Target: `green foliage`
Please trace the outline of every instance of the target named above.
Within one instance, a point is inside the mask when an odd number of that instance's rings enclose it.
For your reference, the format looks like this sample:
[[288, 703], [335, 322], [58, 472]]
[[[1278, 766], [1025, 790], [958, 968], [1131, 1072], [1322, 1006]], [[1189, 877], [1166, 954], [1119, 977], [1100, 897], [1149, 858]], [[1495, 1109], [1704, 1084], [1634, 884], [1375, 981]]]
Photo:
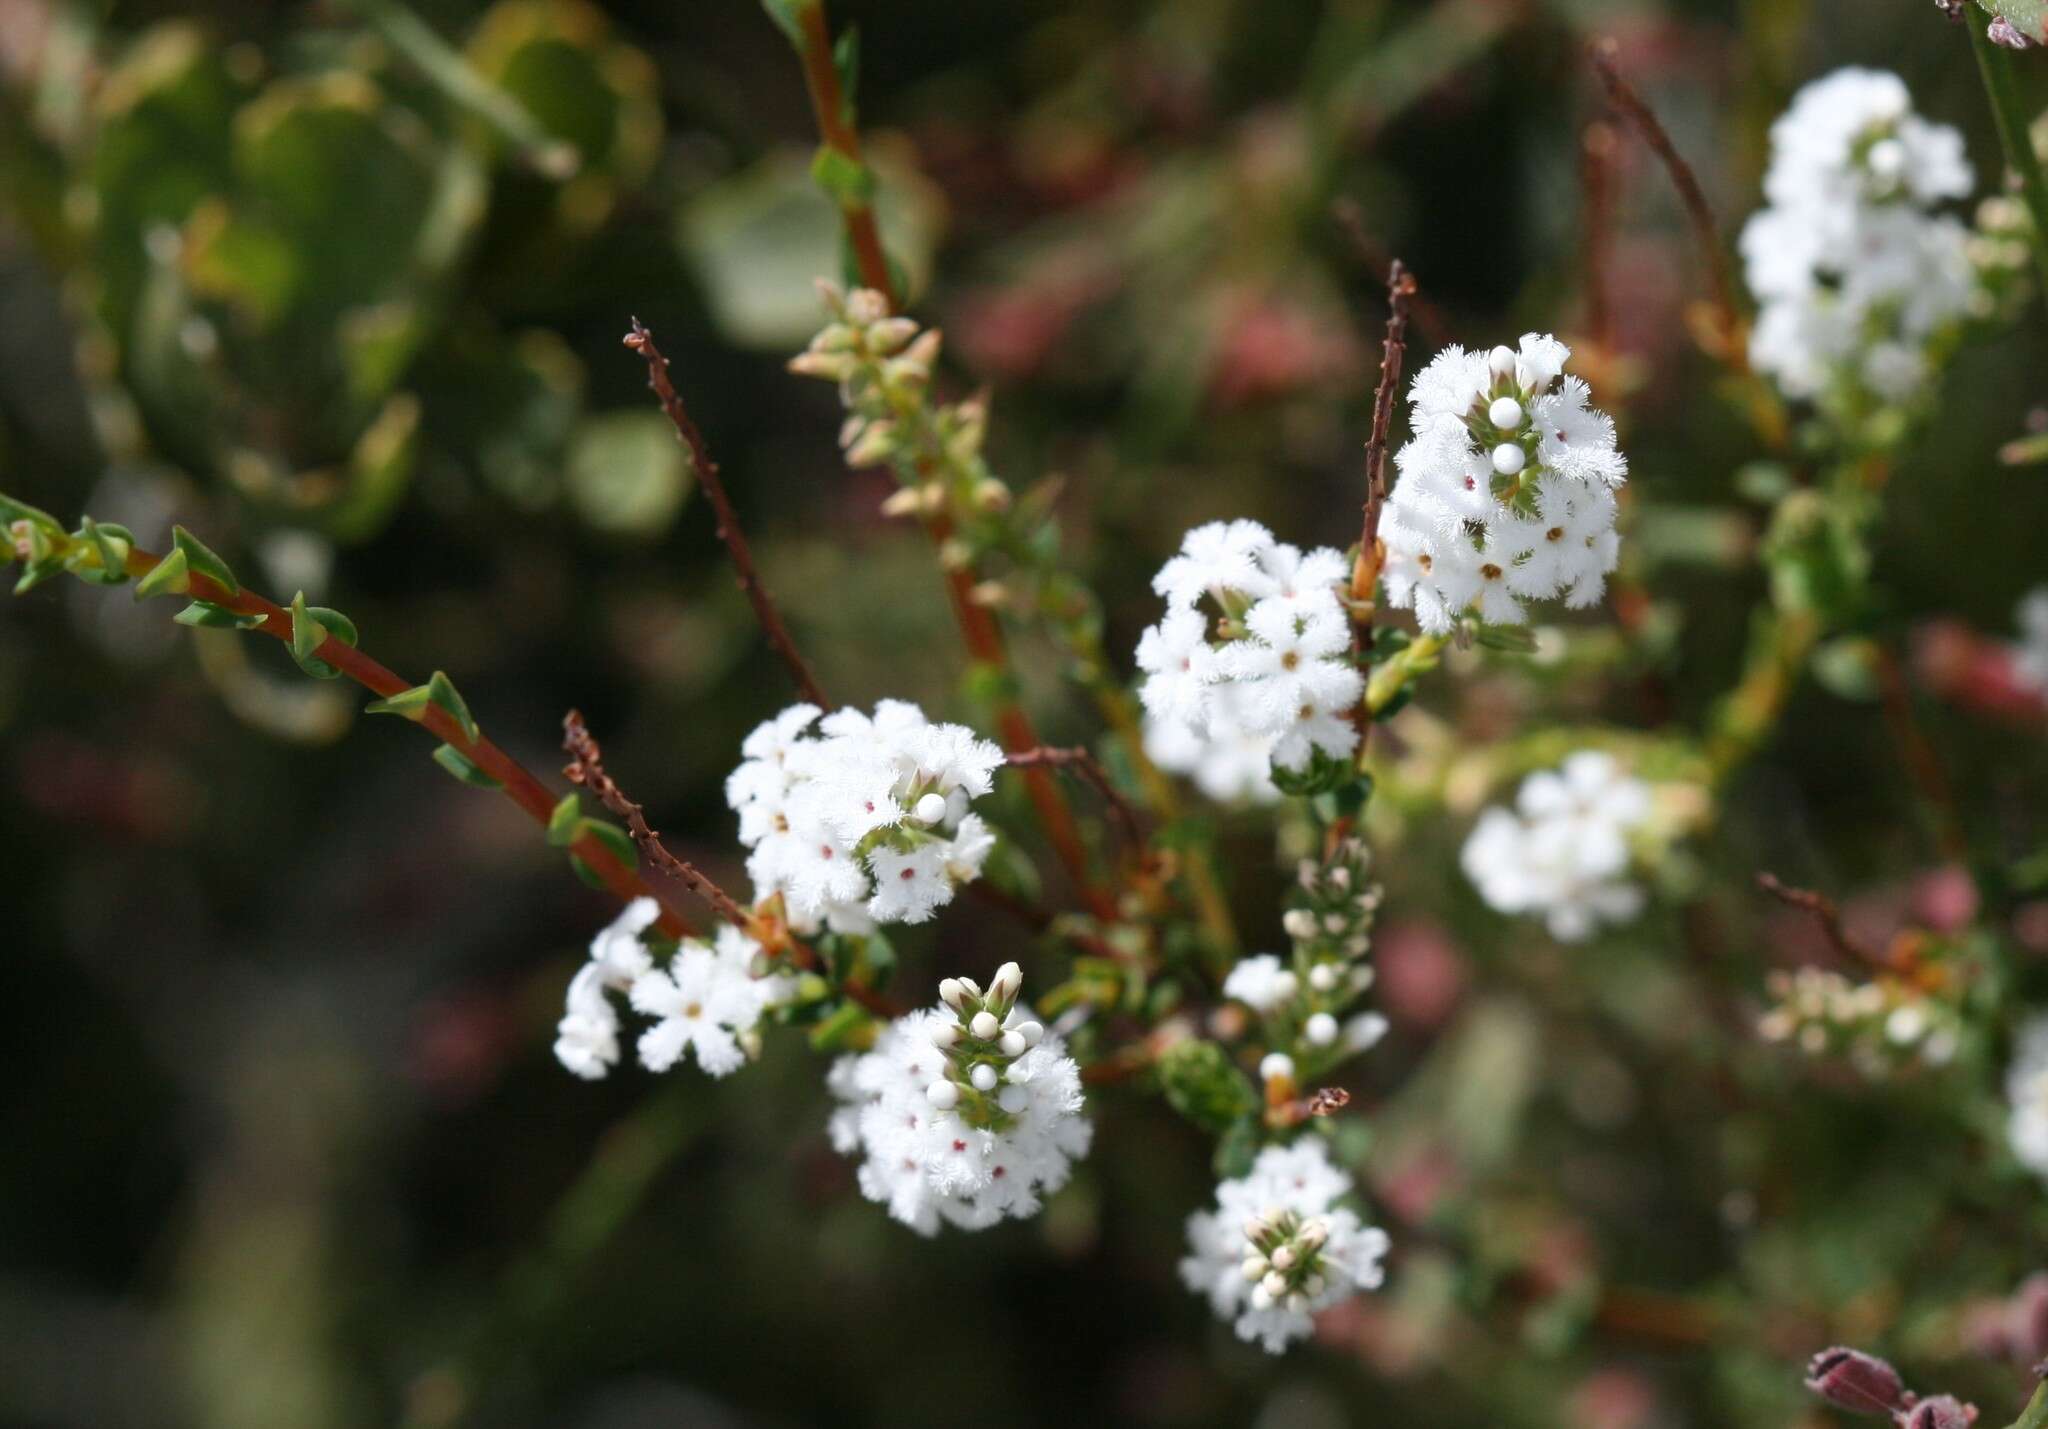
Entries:
[[1256, 1116], [1262, 1103], [1258, 1090], [1219, 1045], [1206, 1039], [1190, 1038], [1170, 1044], [1158, 1057], [1157, 1071], [1163, 1093], [1174, 1110], [1205, 1131], [1221, 1136], [1243, 1121]]

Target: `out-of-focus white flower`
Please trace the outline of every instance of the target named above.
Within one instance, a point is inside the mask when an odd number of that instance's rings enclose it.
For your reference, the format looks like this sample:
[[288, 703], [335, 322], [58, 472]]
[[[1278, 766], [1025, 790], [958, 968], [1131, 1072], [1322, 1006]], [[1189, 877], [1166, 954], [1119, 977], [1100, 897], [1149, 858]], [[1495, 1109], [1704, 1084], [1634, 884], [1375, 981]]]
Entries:
[[1487, 354], [1449, 347], [1418, 374], [1410, 387], [1412, 438], [1394, 457], [1400, 474], [1383, 513], [1380, 532], [1388, 554], [1383, 574], [1390, 604], [1413, 609], [1424, 630], [1443, 635], [1470, 609], [1492, 624], [1524, 623], [1524, 601], [1562, 597], [1573, 608], [1597, 604], [1618, 558], [1615, 488], [1626, 480], [1627, 462], [1616, 446], [1614, 422], [1589, 404], [1590, 390], [1580, 378], [1560, 376], [1570, 350], [1552, 336], [1531, 333], [1514, 349], [1499, 346]]
[[742, 745], [743, 761], [727, 781], [727, 799], [739, 815], [741, 841], [749, 848], [748, 869], [759, 896], [782, 893], [792, 925], [807, 931], [822, 924], [843, 931], [864, 931], [875, 922], [922, 922], [951, 900], [957, 886], [977, 876], [993, 841], [984, 823], [968, 812], [971, 800], [990, 791], [994, 770], [1004, 761], [1000, 749], [962, 726], [930, 723], [914, 704], [883, 700], [871, 715], [845, 708], [822, 718], [814, 705], [796, 705], [758, 727]]
[[1931, 212], [1940, 202], [1966, 197], [1974, 180], [1959, 131], [1915, 116], [1904, 82], [1891, 73], [1848, 67], [1805, 86], [1771, 130], [1772, 155], [1764, 186], [1768, 205], [1751, 217], [1739, 239], [1749, 283], [1761, 306], [1751, 337], [1751, 361], [1793, 398], [1825, 398], [1834, 389], [1902, 402], [1923, 389], [1932, 372], [1929, 351], [1937, 336], [1967, 313], [1976, 291], [1967, 230], [1955, 218]]
[[1298, 991], [1299, 983], [1295, 973], [1285, 967], [1280, 958], [1270, 954], [1261, 954], [1241, 959], [1227, 976], [1222, 989], [1225, 996], [1244, 1003], [1262, 1014], [1272, 1012], [1293, 999]]
[[2021, 637], [2014, 651], [2012, 668], [2016, 678], [2044, 698], [2048, 698], [2048, 587], [2040, 587], [2030, 592], [2019, 604], [2016, 615]]
[[1087, 1153], [1093, 1129], [1084, 1116], [1079, 1069], [1063, 1045], [1015, 1001], [1020, 982], [1013, 963], [999, 972], [985, 995], [961, 979], [941, 986], [948, 995], [937, 1008], [907, 1014], [884, 1029], [871, 1051], [839, 1060], [828, 1076], [828, 1087], [842, 1104], [829, 1123], [832, 1140], [841, 1153], [863, 1156], [857, 1175], [863, 1194], [920, 1234], [932, 1235], [944, 1221], [966, 1229], [982, 1229], [1007, 1217], [1026, 1218], [1069, 1179], [1073, 1162]]
[[1558, 771], [1539, 771], [1524, 780], [1513, 811], [1495, 806], [1482, 813], [1461, 852], [1462, 867], [1489, 906], [1508, 914], [1541, 913], [1552, 935], [1564, 941], [1583, 941], [1602, 925], [1628, 921], [1642, 909], [1643, 892], [1627, 879], [1630, 834], [1647, 821], [1651, 811], [1649, 786], [1624, 774], [1610, 755], [1596, 751], [1581, 751], [1568, 757]]
[[1264, 1148], [1246, 1176], [1219, 1184], [1215, 1210], [1193, 1213], [1187, 1225], [1190, 1252], [1179, 1265], [1185, 1285], [1207, 1298], [1218, 1317], [1230, 1322], [1240, 1339], [1259, 1342], [1270, 1354], [1311, 1333], [1313, 1313], [1382, 1283], [1388, 1236], [1377, 1227], [1365, 1226], [1354, 1212], [1334, 1203], [1353, 1189], [1349, 1177], [1330, 1163], [1323, 1140], [1308, 1135], [1291, 1146]]
[[2020, 1028], [2014, 1039], [2013, 1059], [2007, 1074], [2006, 1089], [2009, 1106], [2008, 1137], [2014, 1156], [2029, 1169], [2048, 1179], [2048, 1015], [2037, 1015]]

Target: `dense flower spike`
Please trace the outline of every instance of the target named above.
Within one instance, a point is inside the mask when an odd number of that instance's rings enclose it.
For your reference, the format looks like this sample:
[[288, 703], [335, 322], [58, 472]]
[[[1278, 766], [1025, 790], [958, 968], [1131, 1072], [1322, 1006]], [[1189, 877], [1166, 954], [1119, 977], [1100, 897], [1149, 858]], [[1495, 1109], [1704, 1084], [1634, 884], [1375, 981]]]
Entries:
[[2038, 1014], [2022, 1025], [2014, 1037], [2012, 1059], [2006, 1078], [2006, 1093], [2009, 1106], [2008, 1138], [2013, 1154], [2025, 1167], [2048, 1179], [2048, 1014]]
[[1276, 1354], [1311, 1331], [1313, 1313], [1381, 1283], [1388, 1238], [1383, 1230], [1363, 1225], [1356, 1213], [1335, 1203], [1353, 1190], [1349, 1176], [1331, 1164], [1323, 1140], [1310, 1135], [1289, 1146], [1263, 1149], [1247, 1176], [1219, 1184], [1215, 1210], [1193, 1213], [1186, 1226], [1191, 1250], [1179, 1266], [1185, 1285], [1208, 1298], [1217, 1316], [1231, 1322], [1238, 1336]]
[[966, 977], [941, 982], [939, 1007], [909, 1014], [885, 1028], [871, 1051], [836, 1062], [827, 1084], [843, 1105], [832, 1117], [829, 1130], [837, 1150], [864, 1157], [857, 1176], [863, 1193], [920, 1234], [932, 1235], [944, 1221], [966, 1229], [982, 1229], [1006, 1218], [1035, 1215], [1044, 1196], [1061, 1188], [1091, 1143], [1092, 1125], [1083, 1117], [1080, 1072], [1059, 1037], [1047, 1032], [1018, 1002], [1022, 976], [1015, 962], [999, 968], [986, 991]]
[[1152, 584], [1170, 605], [1164, 618], [1142, 634], [1135, 659], [1146, 677], [1139, 693], [1152, 722], [1150, 745], [1165, 750], [1181, 768], [1210, 769], [1208, 785], [1256, 796], [1264, 789], [1243, 774], [1257, 741], [1269, 741], [1267, 765], [1285, 770], [1302, 770], [1316, 753], [1345, 758], [1357, 747], [1357, 732], [1346, 716], [1363, 692], [1363, 678], [1350, 660], [1350, 624], [1338, 592], [1350, 569], [1339, 552], [1324, 547], [1304, 554], [1254, 521], [1213, 522], [1187, 532], [1179, 553], [1163, 567]]
[[665, 1071], [691, 1053], [705, 1072], [721, 1077], [740, 1067], [755, 1048], [758, 1022], [767, 1011], [793, 997], [795, 980], [785, 975], [755, 976], [760, 947], [732, 926], [720, 929], [714, 941], [683, 939], [661, 967], [644, 937], [659, 915], [653, 899], [637, 899], [593, 941], [590, 959], [570, 984], [555, 1047], [556, 1056], [569, 1071], [588, 1080], [603, 1077], [619, 1059], [619, 1017], [609, 994], [625, 993], [632, 1007], [654, 1021], [637, 1042], [640, 1059], [650, 1071]]
[[1958, 1013], [1952, 1004], [1935, 999], [1904, 979], [1886, 976], [1860, 984], [1833, 970], [1810, 967], [1773, 970], [1766, 982], [1774, 1004], [1759, 1020], [1758, 1031], [1765, 1040], [1793, 1045], [1809, 1055], [1841, 1055], [1864, 1076], [1877, 1077], [1909, 1063], [1940, 1067], [1952, 1061], [1958, 1048]]
[[1446, 634], [1469, 609], [1493, 625], [1524, 622], [1524, 600], [1561, 598], [1574, 609], [1597, 604], [1618, 558], [1615, 488], [1626, 479], [1627, 462], [1616, 446], [1613, 420], [1588, 404], [1591, 389], [1581, 379], [1561, 375], [1571, 350], [1553, 336], [1525, 334], [1517, 350], [1497, 346], [1489, 353], [1447, 348], [1416, 376], [1410, 390], [1412, 438], [1394, 457], [1400, 473], [1381, 519], [1387, 597], [1395, 607], [1412, 608], [1425, 631]]
[[1602, 923], [1617, 924], [1634, 918], [1642, 907], [1643, 891], [1624, 877], [1630, 864], [1629, 836], [1648, 821], [1651, 810], [1650, 786], [1623, 773], [1613, 757], [1598, 751], [1581, 751], [1568, 757], [1558, 770], [1532, 773], [1521, 786], [1514, 811], [1494, 806], [1481, 815], [1461, 852], [1462, 867], [1489, 906], [1508, 914], [1542, 913], [1552, 937], [1579, 942], [1591, 936]]
[[877, 923], [921, 923], [950, 901], [957, 887], [977, 877], [995, 841], [986, 824], [968, 809], [971, 800], [989, 792], [1002, 751], [963, 726], [931, 723], [913, 703], [884, 700], [871, 715], [846, 708], [822, 717], [815, 705], [797, 704], [756, 728], [742, 745], [743, 761], [726, 782], [727, 800], [740, 817], [740, 840], [751, 850], [747, 865], [759, 897], [782, 894], [791, 923], [807, 932], [822, 923], [843, 931], [865, 931]]
[[1904, 82], [1891, 73], [1848, 67], [1805, 86], [1771, 130], [1772, 158], [1765, 180], [1766, 207], [1751, 217], [1740, 238], [1749, 285], [1762, 306], [1751, 339], [1751, 361], [1796, 399], [1863, 395], [1899, 402], [1921, 391], [1932, 369], [1934, 344], [1971, 309], [1975, 288], [1967, 228], [1953, 217], [1932, 212], [1937, 203], [1966, 197], [1974, 181], [1959, 131], [1916, 117]]

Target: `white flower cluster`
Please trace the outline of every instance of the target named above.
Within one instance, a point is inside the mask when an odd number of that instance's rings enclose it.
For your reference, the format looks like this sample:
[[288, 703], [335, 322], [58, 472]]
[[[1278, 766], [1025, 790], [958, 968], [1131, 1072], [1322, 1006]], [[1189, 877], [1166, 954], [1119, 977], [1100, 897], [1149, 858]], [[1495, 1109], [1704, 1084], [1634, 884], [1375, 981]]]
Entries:
[[1252, 729], [1241, 710], [1246, 693], [1234, 685], [1218, 685], [1211, 693], [1204, 726], [1199, 727], [1146, 711], [1143, 740], [1145, 754], [1161, 769], [1188, 776], [1205, 795], [1221, 803], [1271, 804], [1282, 797], [1269, 772], [1277, 735]]
[[1308, 1135], [1290, 1146], [1264, 1148], [1245, 1177], [1219, 1184], [1216, 1210], [1193, 1213], [1186, 1225], [1191, 1251], [1180, 1263], [1182, 1278], [1190, 1290], [1207, 1296], [1217, 1317], [1233, 1322], [1236, 1335], [1275, 1354], [1312, 1331], [1312, 1313], [1381, 1283], [1388, 1237], [1380, 1228], [1364, 1226], [1355, 1213], [1334, 1203], [1353, 1189], [1349, 1177], [1331, 1164], [1322, 1139]]
[[1952, 1006], [1937, 1001], [1901, 979], [1886, 977], [1859, 983], [1831, 969], [1806, 966], [1771, 971], [1765, 983], [1774, 1003], [1758, 1020], [1758, 1033], [1766, 1041], [1791, 1044], [1810, 1055], [1841, 1055], [1864, 1076], [1876, 1078], [1909, 1064], [1939, 1067], [1952, 1061], [1959, 1047], [1957, 1014]]
[[991, 789], [993, 772], [1004, 762], [1001, 749], [960, 725], [930, 723], [915, 704], [884, 700], [871, 716], [846, 708], [825, 716], [813, 705], [797, 704], [756, 728], [742, 745], [743, 761], [727, 780], [727, 799], [739, 816], [741, 841], [750, 849], [748, 868], [758, 898], [781, 893], [792, 926], [807, 932], [822, 924], [847, 932], [868, 931], [875, 923], [922, 922], [951, 900], [957, 887], [978, 877], [995, 837], [968, 804]]
[[1739, 238], [1748, 280], [1761, 308], [1750, 339], [1750, 360], [1794, 398], [1822, 398], [1840, 381], [1889, 401], [1905, 400], [1921, 388], [1930, 373], [1929, 342], [1968, 310], [1976, 291], [1967, 230], [1956, 218], [1931, 211], [1941, 201], [1966, 197], [1974, 181], [1959, 131], [1915, 116], [1904, 81], [1888, 72], [1846, 67], [1804, 87], [1771, 129], [1772, 154], [1764, 185], [1767, 205], [1751, 217]]
[[[1178, 741], [1185, 751], [1175, 762], [1198, 769], [1216, 760], [1213, 783], [1256, 793], [1244, 773], [1256, 741], [1269, 740], [1268, 763], [1287, 770], [1302, 770], [1315, 752], [1345, 758], [1356, 748], [1357, 732], [1347, 716], [1363, 693], [1363, 678], [1350, 659], [1351, 627], [1337, 589], [1350, 575], [1342, 554], [1324, 547], [1304, 554], [1254, 521], [1208, 523], [1186, 533], [1180, 552], [1156, 575], [1153, 588], [1169, 602], [1165, 617], [1142, 634], [1135, 659], [1146, 676], [1140, 696], [1155, 726], [1150, 743]], [[1205, 598], [1217, 607], [1214, 619], [1202, 606]]]
[[1561, 376], [1571, 350], [1552, 336], [1531, 333], [1521, 337], [1518, 351], [1500, 345], [1487, 354], [1449, 347], [1416, 376], [1410, 390], [1412, 438], [1395, 456], [1400, 474], [1381, 518], [1387, 597], [1395, 607], [1412, 608], [1425, 631], [1445, 635], [1469, 608], [1494, 625], [1523, 623], [1523, 600], [1561, 598], [1573, 609], [1597, 604], [1618, 556], [1615, 488], [1627, 479], [1627, 459], [1617, 450], [1613, 420], [1588, 404], [1590, 389], [1582, 379]]
[[2014, 1040], [2013, 1060], [2007, 1074], [2006, 1090], [2009, 1107], [2008, 1138], [2013, 1153], [2022, 1165], [2048, 1179], [2048, 1015], [2036, 1015], [2019, 1029]]
[[664, 966], [659, 966], [642, 936], [660, 914], [653, 898], [634, 900], [592, 943], [590, 959], [570, 983], [554, 1049], [564, 1068], [584, 1079], [602, 1078], [619, 1059], [619, 1016], [611, 994], [623, 994], [634, 1009], [655, 1020], [638, 1041], [639, 1060], [651, 1071], [666, 1071], [691, 1051], [704, 1072], [723, 1078], [759, 1049], [757, 1025], [764, 1013], [794, 996], [795, 979], [785, 975], [755, 976], [754, 967], [760, 945], [734, 927], [721, 927], [714, 941], [683, 940]]
[[2021, 637], [2014, 649], [2012, 670], [2017, 681], [2048, 700], [2048, 586], [2033, 589], [2020, 603], [2015, 614]]
[[1564, 941], [1583, 941], [1603, 923], [1619, 924], [1635, 917], [1643, 905], [1643, 892], [1624, 877], [1630, 864], [1629, 835], [1646, 822], [1652, 809], [1649, 785], [1624, 774], [1612, 756], [1595, 750], [1571, 754], [1558, 770], [1533, 773], [1521, 784], [1514, 811], [1495, 806], [1482, 813], [1461, 852], [1462, 867], [1490, 907], [1507, 914], [1542, 913], [1552, 936]]
[[1057, 1035], [1049, 1034], [1016, 1003], [1022, 975], [1014, 962], [999, 968], [985, 994], [972, 979], [948, 979], [940, 984], [941, 1006], [908, 1014], [885, 1028], [871, 1051], [836, 1062], [827, 1085], [843, 1104], [829, 1122], [833, 1144], [844, 1154], [861, 1153], [858, 1181], [866, 1198], [888, 1205], [890, 1215], [923, 1235], [934, 1234], [942, 1220], [969, 1230], [1037, 1213], [1042, 1197], [1061, 1188], [1091, 1143], [1092, 1125], [1081, 1115], [1083, 1096], [1078, 1067]]

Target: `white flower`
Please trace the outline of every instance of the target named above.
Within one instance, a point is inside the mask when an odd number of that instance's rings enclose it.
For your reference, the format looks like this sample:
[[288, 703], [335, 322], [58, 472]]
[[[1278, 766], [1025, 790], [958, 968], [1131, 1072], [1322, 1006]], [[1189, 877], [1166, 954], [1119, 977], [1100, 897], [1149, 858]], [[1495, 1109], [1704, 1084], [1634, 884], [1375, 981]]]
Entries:
[[2007, 1134], [2014, 1156], [2029, 1169], [2048, 1179], [2048, 1015], [2036, 1015], [2018, 1030], [2014, 1040], [2013, 1060], [2007, 1074], [2006, 1091], [2010, 1108]]
[[2048, 699], [2048, 587], [2040, 587], [2030, 592], [2019, 604], [2015, 617], [2021, 632], [2021, 639], [2014, 650], [2012, 668], [2016, 680]]
[[822, 924], [849, 933], [871, 928], [874, 922], [922, 921], [950, 900], [957, 886], [976, 877], [993, 841], [979, 819], [968, 825], [970, 801], [990, 791], [1002, 751], [963, 726], [930, 723], [915, 704], [884, 700], [870, 714], [846, 708], [820, 718], [815, 706], [797, 705], [757, 728], [743, 745], [744, 760], [727, 781], [727, 799], [736, 811], [757, 896], [782, 893], [792, 925], [806, 932]]
[[1850, 67], [1806, 85], [1771, 129], [1772, 155], [1764, 186], [1769, 205], [1751, 217], [1739, 238], [1748, 280], [1761, 305], [1751, 336], [1751, 362], [1794, 398], [1816, 399], [1841, 391], [1898, 403], [1922, 391], [1933, 370], [1927, 356], [1935, 337], [1966, 314], [1975, 292], [1966, 231], [1955, 219], [1930, 212], [1935, 204], [1967, 196], [1973, 180], [1959, 131], [1915, 117], [1904, 82], [1888, 73]]
[[1446, 635], [1469, 609], [1493, 624], [1518, 624], [1527, 619], [1523, 601], [1562, 597], [1575, 608], [1598, 602], [1618, 556], [1613, 489], [1628, 475], [1610, 417], [1589, 405], [1590, 390], [1581, 379], [1561, 375], [1570, 350], [1553, 336], [1531, 333], [1513, 351], [1503, 346], [1483, 355], [1453, 347], [1440, 354], [1410, 384], [1412, 438], [1395, 455], [1398, 478], [1382, 516], [1381, 535], [1389, 554], [1382, 575], [1390, 604], [1413, 609], [1425, 631]]
[[[1160, 573], [1154, 585], [1171, 602], [1165, 617], [1141, 636], [1136, 661], [1146, 677], [1139, 691], [1148, 714], [1147, 749], [1165, 767], [1198, 774], [1206, 791], [1219, 798], [1268, 797], [1270, 766], [1299, 770], [1318, 752], [1340, 758], [1356, 749], [1357, 734], [1347, 715], [1363, 693], [1363, 679], [1350, 659], [1351, 626], [1337, 589], [1348, 580], [1349, 568], [1342, 554], [1326, 547], [1306, 552], [1277, 541], [1258, 523], [1241, 521], [1200, 526], [1185, 536], [1182, 551]], [[1213, 598], [1222, 619], [1219, 625], [1200, 606]]]
[[1583, 941], [1603, 925], [1627, 921], [1640, 912], [1644, 894], [1625, 878], [1629, 864], [1628, 837], [1650, 817], [1649, 786], [1623, 774], [1609, 754], [1583, 750], [1568, 757], [1558, 771], [1539, 771], [1523, 782], [1514, 811], [1496, 807], [1483, 811], [1461, 852], [1461, 865], [1488, 905], [1506, 914], [1541, 913], [1552, 935], [1564, 941]]
[[1308, 1135], [1291, 1146], [1264, 1148], [1245, 1177], [1219, 1184], [1215, 1210], [1193, 1213], [1186, 1226], [1191, 1250], [1179, 1267], [1187, 1288], [1206, 1297], [1218, 1317], [1231, 1322], [1237, 1335], [1274, 1353], [1311, 1332], [1313, 1313], [1381, 1283], [1388, 1239], [1383, 1230], [1363, 1225], [1355, 1213], [1334, 1203], [1353, 1189], [1349, 1178], [1330, 1163], [1323, 1140]]
[[[839, 1151], [864, 1157], [856, 1175], [866, 1198], [885, 1204], [893, 1218], [928, 1236], [944, 1221], [970, 1230], [1037, 1213], [1043, 1196], [1062, 1188], [1091, 1143], [1092, 1127], [1083, 1117], [1079, 1069], [1058, 1037], [1046, 1033], [1014, 1000], [1013, 980], [984, 996], [960, 991], [960, 1003], [907, 1014], [884, 1029], [870, 1052], [840, 1059], [827, 1078], [828, 1087], [841, 1104], [830, 1122], [832, 1141]], [[978, 1014], [991, 1017], [993, 1038], [975, 1038], [970, 1027]]]
[[1240, 960], [1227, 976], [1222, 989], [1224, 995], [1242, 1002], [1263, 1014], [1272, 1012], [1293, 999], [1298, 989], [1298, 978], [1276, 955], [1260, 954]]
[[740, 1039], [751, 1034], [765, 1012], [794, 996], [795, 980], [787, 975], [754, 976], [753, 968], [760, 946], [735, 927], [722, 927], [712, 942], [696, 939], [682, 941], [663, 971], [642, 936], [660, 915], [653, 898], [634, 900], [592, 943], [590, 959], [570, 983], [554, 1053], [570, 1072], [590, 1080], [604, 1076], [619, 1059], [619, 1018], [609, 993], [625, 993], [634, 1009], [661, 1020], [639, 1039], [640, 1060], [652, 1071], [666, 1070], [692, 1047], [703, 1070], [722, 1077], [746, 1060]]

